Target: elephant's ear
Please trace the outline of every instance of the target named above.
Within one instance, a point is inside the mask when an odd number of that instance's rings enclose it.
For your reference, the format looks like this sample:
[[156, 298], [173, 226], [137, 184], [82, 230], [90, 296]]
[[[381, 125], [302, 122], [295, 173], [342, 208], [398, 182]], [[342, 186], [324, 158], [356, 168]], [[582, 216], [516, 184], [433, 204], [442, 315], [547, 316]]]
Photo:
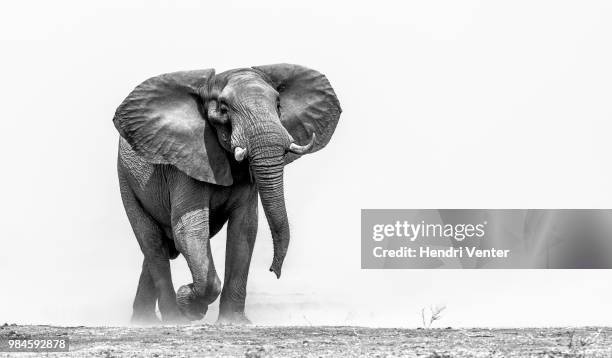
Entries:
[[[327, 78], [319, 72], [302, 66], [289, 64], [274, 64], [276, 65], [257, 66], [253, 68], [264, 73], [280, 94], [281, 122], [291, 135], [297, 144], [304, 145], [309, 143], [314, 132], [316, 136], [314, 145], [310, 152], [314, 152], [323, 148], [329, 141], [337, 125], [341, 112], [341, 107], [334, 91]], [[287, 164], [301, 156], [289, 152], [286, 157]]]
[[207, 121], [200, 94], [200, 90], [214, 74], [213, 68], [208, 70], [188, 71], [165, 74], [151, 78], [136, 87], [117, 109], [113, 121], [121, 136], [126, 139], [133, 149], [147, 161], [158, 164], [171, 164], [193, 178], [210, 183], [227, 186], [233, 184], [229, 161], [219, 142], [211, 124]]

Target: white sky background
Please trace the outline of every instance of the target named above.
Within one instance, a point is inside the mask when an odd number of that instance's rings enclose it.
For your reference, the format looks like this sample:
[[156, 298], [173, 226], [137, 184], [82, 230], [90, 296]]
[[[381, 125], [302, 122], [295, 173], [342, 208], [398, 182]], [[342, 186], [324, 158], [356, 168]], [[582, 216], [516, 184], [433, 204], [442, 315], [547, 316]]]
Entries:
[[[442, 271], [430, 270], [366, 271], [360, 269], [360, 208], [612, 208], [612, 183], [610, 130], [612, 87], [612, 6], [609, 2], [527, 1], [465, 1], [377, 2], [365, 6], [353, 1], [249, 2], [153, 2], [100, 1], [95, 5], [78, 1], [22, 2], [3, 4], [0, 13], [0, 97], [2, 102], [0, 126], [2, 159], [0, 225], [0, 322], [68, 324], [125, 324], [129, 319], [142, 259], [121, 204], [115, 167], [118, 135], [111, 122], [115, 109], [132, 88], [150, 76], [172, 71], [215, 67], [219, 72], [231, 68], [282, 62], [302, 64], [327, 74], [345, 110], [334, 136], [327, 148], [286, 168], [286, 196], [293, 237], [280, 281], [268, 269], [272, 255], [270, 234], [263, 213], [250, 276], [247, 313], [256, 324], [345, 324], [413, 327], [420, 324], [420, 307], [441, 303], [448, 307], [439, 326], [612, 325], [612, 271]], [[172, 262], [175, 287], [191, 282], [183, 257]], [[215, 262], [222, 278], [225, 231], [213, 239]], [[213, 308], [206, 321], [217, 319]]]

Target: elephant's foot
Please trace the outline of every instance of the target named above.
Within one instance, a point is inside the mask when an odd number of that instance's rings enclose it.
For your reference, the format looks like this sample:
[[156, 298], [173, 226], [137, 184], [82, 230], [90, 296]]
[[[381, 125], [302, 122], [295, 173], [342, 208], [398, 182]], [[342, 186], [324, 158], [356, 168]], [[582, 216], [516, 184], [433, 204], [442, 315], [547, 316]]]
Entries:
[[161, 324], [161, 322], [154, 312], [134, 312], [130, 321], [131, 325], [146, 326], [152, 326]]
[[244, 313], [239, 313], [233, 312], [235, 313], [225, 314], [220, 314], [218, 319], [216, 323], [218, 325], [251, 325], [252, 323], [246, 316]]
[[201, 320], [207, 312], [208, 306], [203, 297], [197, 295], [193, 287], [193, 284], [187, 284], [189, 285], [184, 285], [179, 288], [176, 294], [176, 300], [178, 307], [180, 311], [188, 320], [192, 321]]

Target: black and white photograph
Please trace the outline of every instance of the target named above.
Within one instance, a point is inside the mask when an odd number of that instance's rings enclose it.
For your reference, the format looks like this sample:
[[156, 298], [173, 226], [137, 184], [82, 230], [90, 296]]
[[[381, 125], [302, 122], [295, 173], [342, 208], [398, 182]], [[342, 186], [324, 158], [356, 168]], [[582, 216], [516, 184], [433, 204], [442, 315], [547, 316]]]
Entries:
[[612, 357], [612, 25], [612, 3], [605, 1], [363, 1], [199, 0], [25, 1], [0, 4], [0, 96], [2, 103], [0, 246], [0, 357], [356, 357], [491, 358], [514, 357], [569, 358]]

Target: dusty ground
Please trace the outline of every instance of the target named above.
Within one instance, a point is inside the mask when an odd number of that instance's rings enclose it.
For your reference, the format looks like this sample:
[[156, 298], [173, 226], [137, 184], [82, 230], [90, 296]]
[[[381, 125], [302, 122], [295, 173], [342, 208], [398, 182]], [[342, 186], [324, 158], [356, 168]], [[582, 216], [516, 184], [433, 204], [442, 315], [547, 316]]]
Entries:
[[[64, 356], [77, 357], [282, 357], [339, 357], [343, 356], [410, 357], [612, 357], [612, 328], [599, 328], [495, 329], [430, 329], [426, 330], [396, 329], [381, 329], [354, 327], [249, 327], [204, 325], [198, 326], [168, 326], [151, 328], [101, 327], [69, 327], [4, 325], [0, 329], [0, 339], [45, 336], [69, 337], [71, 341], [70, 353], [46, 353], [50, 357]], [[34, 353], [19, 353], [20, 356], [41, 356]], [[18, 355], [14, 353], [0, 353], [0, 357]]]

